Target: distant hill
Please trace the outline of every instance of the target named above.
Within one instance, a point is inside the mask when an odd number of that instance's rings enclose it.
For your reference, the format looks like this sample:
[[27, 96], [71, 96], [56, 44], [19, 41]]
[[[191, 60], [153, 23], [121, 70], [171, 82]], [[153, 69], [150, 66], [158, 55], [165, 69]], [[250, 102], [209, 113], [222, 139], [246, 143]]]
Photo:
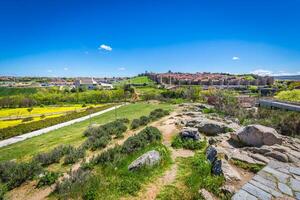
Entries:
[[300, 81], [300, 75], [292, 75], [290, 76], [274, 76], [274, 79], [277, 80], [287, 80]]

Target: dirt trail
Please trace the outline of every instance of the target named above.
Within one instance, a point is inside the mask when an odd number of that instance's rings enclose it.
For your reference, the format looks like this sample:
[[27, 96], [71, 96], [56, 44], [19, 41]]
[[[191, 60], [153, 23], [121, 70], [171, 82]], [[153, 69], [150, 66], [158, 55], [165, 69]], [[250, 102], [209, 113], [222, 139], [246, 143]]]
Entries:
[[153, 124], [156, 127], [160, 130], [163, 135], [163, 144], [168, 147], [171, 152], [171, 158], [172, 156], [173, 163], [169, 170], [168, 170], [160, 177], [154, 181], [145, 186], [145, 189], [144, 189], [135, 197], [122, 198], [122, 200], [128, 199], [132, 199], [136, 200], [140, 199], [147, 200], [152, 200], [156, 198], [163, 186], [171, 184], [175, 181], [177, 173], [178, 166], [175, 160], [178, 157], [189, 157], [194, 155], [194, 151], [186, 150], [182, 149], [178, 150], [173, 149], [171, 146], [172, 137], [179, 131], [175, 124], [175, 118], [174, 118], [177, 114], [177, 112], [173, 112], [166, 120], [160, 121]]
[[[10, 200], [18, 200], [22, 199], [31, 200], [40, 200], [47, 199], [47, 196], [51, 194], [51, 193], [55, 188], [55, 184], [50, 187], [41, 188], [41, 189], [36, 188], [37, 182], [35, 181], [30, 181], [32, 182], [27, 182], [23, 184], [19, 187], [12, 190], [7, 195]], [[138, 129], [133, 131], [134, 130], [129, 130], [125, 133], [123, 138], [115, 140], [112, 141], [107, 147], [89, 155], [85, 157], [86, 161], [90, 160], [95, 156], [108, 149], [116, 145], [116, 144], [121, 145], [123, 144], [126, 139], [142, 130], [145, 127], [142, 127]], [[148, 126], [155, 126], [161, 130], [162, 131], [159, 126], [159, 124], [163, 124], [165, 120], [166, 122], [170, 116], [167, 116], [155, 122], [150, 123]], [[82, 161], [79, 162], [74, 164], [71, 168], [72, 171], [76, 171], [80, 166], [82, 162]], [[64, 173], [62, 177], [69, 177], [68, 173]], [[172, 173], [165, 178], [171, 177]], [[164, 141], [166, 141], [165, 136], [164, 134]]]

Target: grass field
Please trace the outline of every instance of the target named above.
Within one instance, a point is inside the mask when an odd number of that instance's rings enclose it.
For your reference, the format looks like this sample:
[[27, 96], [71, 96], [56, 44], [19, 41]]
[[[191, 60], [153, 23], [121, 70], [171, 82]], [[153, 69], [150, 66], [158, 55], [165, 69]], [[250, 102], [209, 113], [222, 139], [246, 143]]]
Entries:
[[17, 95], [24, 94], [24, 95], [33, 94], [38, 92], [38, 89], [36, 88], [14, 88], [4, 87], [0, 87], [0, 97], [7, 96]]
[[34, 155], [40, 152], [47, 151], [51, 149], [60, 144], [69, 144], [78, 145], [83, 142], [87, 138], [84, 138], [82, 133], [87, 127], [91, 123], [96, 123], [101, 124], [106, 123], [115, 119], [115, 114], [119, 118], [124, 118], [132, 119], [137, 118], [143, 115], [147, 115], [153, 110], [157, 108], [169, 109], [170, 110], [172, 109], [172, 105], [168, 104], [157, 104], [137, 103], [124, 106], [120, 108], [116, 111], [112, 111], [85, 121], [81, 122], [65, 127], [59, 129], [40, 136], [35, 137], [15, 144], [0, 148], [0, 161], [15, 159], [20, 160], [26, 160], [30, 158]]
[[129, 84], [139, 84], [143, 85], [141, 84], [154, 85], [155, 83], [153, 81], [146, 76], [136, 76], [138, 77], [134, 77], [124, 81], [119, 82], [118, 85]]

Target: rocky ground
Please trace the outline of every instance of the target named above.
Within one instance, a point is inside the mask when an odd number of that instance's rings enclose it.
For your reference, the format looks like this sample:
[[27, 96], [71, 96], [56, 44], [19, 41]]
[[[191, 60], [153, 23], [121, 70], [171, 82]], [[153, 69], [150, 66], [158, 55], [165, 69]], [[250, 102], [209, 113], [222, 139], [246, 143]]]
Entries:
[[[191, 135], [196, 127], [199, 130], [200, 138], [206, 137], [211, 147], [207, 153], [207, 158], [211, 161], [216, 174], [222, 171], [226, 180], [225, 189], [236, 194], [232, 199], [300, 199], [300, 140], [296, 138], [280, 135], [272, 128], [259, 125], [251, 125], [244, 127], [240, 125], [237, 119], [221, 117], [214, 113], [205, 114], [201, 111], [206, 108], [210, 108], [210, 106], [201, 104], [182, 104], [183, 112], [176, 116], [177, 124], [185, 130], [190, 130]], [[267, 166], [256, 175], [248, 172], [232, 164], [231, 160], [236, 160], [252, 164], [263, 165]], [[204, 190], [199, 190], [206, 199], [215, 199], [215, 197]]]

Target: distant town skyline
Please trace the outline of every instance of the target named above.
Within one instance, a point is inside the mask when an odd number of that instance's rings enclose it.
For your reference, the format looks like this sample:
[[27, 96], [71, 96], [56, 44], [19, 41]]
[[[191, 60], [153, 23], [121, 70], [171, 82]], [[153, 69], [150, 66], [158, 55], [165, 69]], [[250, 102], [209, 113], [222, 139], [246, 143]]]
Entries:
[[130, 76], [136, 75], [145, 71], [164, 72], [170, 70], [176, 72], [219, 72], [237, 74], [252, 73], [262, 75], [300, 75], [300, 29], [298, 25], [300, 17], [300, 2], [296, 0], [282, 1], [261, 1], [255, 0], [246, 2], [242, 1], [224, 0], [217, 1], [173, 0], [152, 1], [148, 0], [106, 1], [55, 0], [49, 1], [27, 0], [5, 0], [0, 2], [0, 75], [25, 76], [57, 76], [62, 77], [91, 76], [95, 77]]

